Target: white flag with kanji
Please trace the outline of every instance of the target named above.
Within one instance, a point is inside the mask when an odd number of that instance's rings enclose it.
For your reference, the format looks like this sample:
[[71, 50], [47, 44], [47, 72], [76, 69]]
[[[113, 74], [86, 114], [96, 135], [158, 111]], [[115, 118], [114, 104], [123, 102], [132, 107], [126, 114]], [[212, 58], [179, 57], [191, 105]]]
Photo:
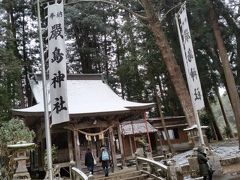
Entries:
[[176, 15], [176, 19], [178, 26], [179, 32], [179, 36], [181, 47], [182, 54], [188, 85], [192, 102], [195, 109], [198, 110], [202, 109], [204, 107], [204, 103], [201, 86], [197, 68], [195, 58], [192, 42], [190, 32], [187, 16], [186, 9], [186, 4], [184, 3], [181, 7], [179, 11]]
[[54, 4], [48, 5], [48, 46], [49, 68], [50, 93], [52, 124], [56, 124], [64, 122], [69, 121], [69, 115], [67, 95], [67, 83], [66, 60], [66, 52], [64, 34], [64, 21], [63, 0], [60, 4], [56, 3]]

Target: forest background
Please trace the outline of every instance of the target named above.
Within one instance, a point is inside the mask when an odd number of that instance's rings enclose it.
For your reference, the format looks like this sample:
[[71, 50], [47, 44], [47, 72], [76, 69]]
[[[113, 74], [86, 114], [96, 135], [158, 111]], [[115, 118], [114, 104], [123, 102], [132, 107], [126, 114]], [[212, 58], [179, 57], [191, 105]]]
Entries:
[[[118, 95], [127, 100], [140, 102], [157, 102], [156, 96], [162, 101], [160, 108], [165, 116], [177, 116], [184, 115], [184, 106], [179, 99], [178, 86], [171, 80], [174, 75], [170, 73], [165, 60], [165, 54], [159, 49], [150, 19], [146, 20], [144, 16], [150, 6], [152, 7], [169, 44], [162, 49], [169, 48], [173, 53], [180, 70], [175, 72], [176, 76], [183, 76], [185, 81], [185, 75], [176, 26], [175, 15], [184, 1], [176, 0], [120, 0], [113, 3], [89, 2], [73, 3], [73, 0], [65, 0], [65, 29], [68, 61], [67, 68], [68, 73], [103, 73], [109, 85]], [[240, 87], [240, 29], [239, 18], [240, 12], [238, 0], [225, 1], [221, 0], [188, 0], [186, 4], [193, 45], [204, 97], [205, 107], [200, 116], [202, 123], [210, 126], [209, 135], [221, 140], [225, 137], [230, 137], [235, 131], [235, 124], [228, 95], [227, 81], [224, 73], [222, 61], [219, 55], [219, 48], [212, 28], [213, 24], [211, 16], [213, 11], [217, 20], [237, 88]], [[37, 25], [36, 0], [2, 0], [0, 8], [0, 124], [11, 120], [11, 108], [21, 108], [33, 105], [33, 99], [30, 88], [29, 79], [34, 78], [35, 74], [41, 72], [40, 53]], [[43, 33], [45, 47], [45, 58], [47, 62], [47, 38], [46, 26], [47, 22], [45, 18], [47, 14], [46, 3], [41, 5]], [[149, 114], [151, 118], [159, 115], [157, 104]], [[225, 96], [221, 97], [219, 93], [219, 88], [226, 88]]]

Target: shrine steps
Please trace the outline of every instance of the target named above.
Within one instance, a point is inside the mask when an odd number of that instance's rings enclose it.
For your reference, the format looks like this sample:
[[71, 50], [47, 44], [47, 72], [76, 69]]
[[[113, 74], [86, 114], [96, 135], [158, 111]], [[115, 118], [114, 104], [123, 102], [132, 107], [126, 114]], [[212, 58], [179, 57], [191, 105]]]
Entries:
[[114, 173], [110, 173], [108, 177], [106, 177], [103, 175], [95, 175], [93, 176], [93, 180], [150, 180], [152, 179], [148, 177], [150, 176], [146, 174], [144, 174], [141, 172], [131, 168], [132, 169], [122, 170]]
[[[154, 178], [150, 178], [148, 174], [145, 174], [140, 171], [138, 171], [136, 170], [136, 166], [131, 166], [133, 167], [126, 167], [120, 170], [121, 169], [115, 170], [113, 173], [110, 168], [109, 171], [109, 176], [107, 177], [105, 177], [102, 168], [101, 171], [94, 171], [94, 173], [92, 177], [88, 179], [95, 180], [154, 180]], [[64, 180], [70, 180], [69, 178], [63, 177], [61, 178]], [[87, 176], [90, 174], [86, 173]]]

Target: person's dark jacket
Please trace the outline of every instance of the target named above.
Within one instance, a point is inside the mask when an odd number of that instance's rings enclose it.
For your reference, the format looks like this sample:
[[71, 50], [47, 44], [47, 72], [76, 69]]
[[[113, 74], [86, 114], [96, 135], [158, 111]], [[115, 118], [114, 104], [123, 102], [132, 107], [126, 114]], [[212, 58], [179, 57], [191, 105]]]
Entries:
[[197, 156], [198, 160], [200, 173], [201, 176], [207, 176], [209, 173], [209, 166], [207, 162], [208, 162], [208, 160], [205, 153], [200, 151], [199, 150]]
[[94, 166], [94, 160], [91, 152], [89, 150], [87, 153], [86, 151], [85, 158], [85, 166], [89, 167], [90, 166]]

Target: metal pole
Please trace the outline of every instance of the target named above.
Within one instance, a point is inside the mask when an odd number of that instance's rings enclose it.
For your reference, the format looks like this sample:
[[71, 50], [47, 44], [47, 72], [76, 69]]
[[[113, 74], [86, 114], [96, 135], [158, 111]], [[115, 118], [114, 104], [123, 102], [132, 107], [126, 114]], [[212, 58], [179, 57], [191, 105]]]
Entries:
[[199, 118], [198, 113], [195, 109], [194, 107], [194, 112], [196, 120], [198, 131], [199, 131], [200, 141], [202, 145], [205, 145], [204, 141], [203, 134], [200, 122]]
[[42, 65], [42, 82], [43, 90], [44, 106], [44, 110], [45, 128], [46, 143], [47, 151], [47, 160], [48, 168], [49, 180], [53, 180], [52, 160], [51, 145], [51, 139], [50, 132], [49, 119], [48, 100], [48, 96], [46, 84], [46, 77], [44, 55], [43, 49], [42, 32], [41, 23], [40, 8], [40, 4], [39, 0], [37, 0], [38, 21], [39, 38], [40, 46], [40, 53]]
[[[203, 135], [199, 119], [197, 110], [194, 109], [196, 109], [192, 103], [193, 107], [193, 109], [195, 117], [195, 119], [197, 126], [200, 138], [201, 145], [202, 143], [204, 146], [204, 142]], [[182, 54], [183, 58], [184, 59], [185, 59], [184, 48], [182, 44], [182, 38], [179, 26], [179, 22], [177, 16], [177, 14], [175, 14], [175, 18], [177, 26], [178, 33], [180, 44]], [[191, 95], [190, 97], [192, 98]], [[188, 78], [187, 79], [188, 81]]]

